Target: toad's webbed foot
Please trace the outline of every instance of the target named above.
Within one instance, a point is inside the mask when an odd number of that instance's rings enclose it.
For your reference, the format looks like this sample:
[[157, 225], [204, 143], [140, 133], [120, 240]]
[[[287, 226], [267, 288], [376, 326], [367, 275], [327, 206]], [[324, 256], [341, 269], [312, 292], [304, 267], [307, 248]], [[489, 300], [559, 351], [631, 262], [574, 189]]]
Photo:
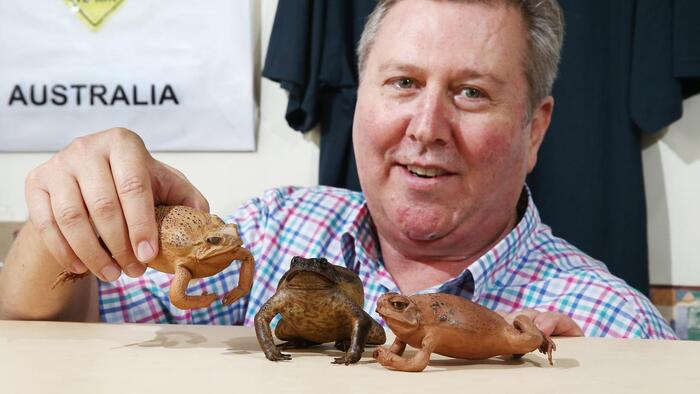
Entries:
[[267, 359], [271, 361], [286, 361], [291, 360], [292, 356], [289, 354], [282, 353], [280, 350], [275, 347], [276, 348], [264, 352]]
[[222, 302], [225, 305], [230, 305], [248, 293], [248, 290], [244, 289], [237, 288], [228, 293], [223, 297]]
[[358, 354], [348, 353], [342, 357], [334, 358], [334, 360], [331, 364], [342, 364], [347, 365], [357, 363], [360, 359], [361, 357], [361, 353]]

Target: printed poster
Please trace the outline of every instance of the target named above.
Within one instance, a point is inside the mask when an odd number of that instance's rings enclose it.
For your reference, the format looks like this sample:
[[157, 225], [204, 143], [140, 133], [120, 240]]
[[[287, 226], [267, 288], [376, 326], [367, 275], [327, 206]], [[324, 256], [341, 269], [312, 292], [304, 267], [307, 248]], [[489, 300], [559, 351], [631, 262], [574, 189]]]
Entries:
[[81, 135], [118, 126], [134, 130], [143, 137], [148, 148], [155, 151], [250, 151], [255, 149], [256, 106], [254, 96], [252, 4], [250, 0], [215, 0], [199, 1], [177, 0], [0, 0], [0, 151], [57, 151]]

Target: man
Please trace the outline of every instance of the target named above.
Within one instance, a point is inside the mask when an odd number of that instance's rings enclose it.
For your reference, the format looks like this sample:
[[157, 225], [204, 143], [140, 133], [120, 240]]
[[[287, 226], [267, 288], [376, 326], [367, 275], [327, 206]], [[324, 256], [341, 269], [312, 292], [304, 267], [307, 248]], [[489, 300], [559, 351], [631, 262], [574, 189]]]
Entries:
[[[321, 256], [358, 272], [366, 288], [366, 311], [374, 313], [377, 298], [387, 290], [407, 293], [441, 291], [468, 297], [511, 318], [518, 313], [528, 313], [547, 334], [672, 338], [674, 334], [646, 298], [609, 273], [604, 266], [555, 236], [541, 223], [523, 180], [533, 167], [554, 106], [550, 91], [556, 72], [563, 31], [560, 9], [554, 1], [457, 1], [405, 0], [381, 1], [367, 23], [359, 48], [360, 78], [353, 138], [363, 194], [331, 188], [279, 188], [249, 202], [227, 219], [237, 222], [244, 242], [257, 259], [256, 279], [249, 296], [227, 308], [218, 302], [207, 308], [184, 312], [170, 307], [167, 297], [168, 276], [149, 270], [144, 276], [144, 265], [157, 251], [153, 203], [184, 204], [208, 210], [207, 201], [179, 172], [152, 159], [136, 134], [120, 128], [80, 138], [29, 175], [26, 185], [30, 219], [13, 247], [0, 281], [1, 312], [3, 317], [122, 321], [251, 324], [256, 311], [272, 294], [292, 255]], [[203, 280], [200, 290], [222, 294], [237, 284], [237, 264], [217, 276]], [[92, 271], [101, 281], [83, 281], [46, 292], [54, 277], [64, 267], [75, 272]], [[95, 231], [103, 238], [113, 258], [100, 247]], [[122, 271], [135, 279], [120, 277]]]

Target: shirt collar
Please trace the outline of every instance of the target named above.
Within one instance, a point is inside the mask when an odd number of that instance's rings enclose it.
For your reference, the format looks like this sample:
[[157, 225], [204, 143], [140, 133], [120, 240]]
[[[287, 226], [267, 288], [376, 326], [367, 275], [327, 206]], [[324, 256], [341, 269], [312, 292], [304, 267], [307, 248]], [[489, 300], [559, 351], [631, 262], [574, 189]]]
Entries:
[[482, 292], [497, 283], [503, 272], [509, 268], [513, 262], [517, 261], [527, 254], [528, 248], [528, 240], [532, 235], [540, 223], [540, 218], [531, 196], [529, 189], [526, 185], [521, 196], [524, 207], [524, 211], [516, 227], [512, 230], [490, 250], [467, 268], [474, 280], [474, 299], [479, 299]]
[[[516, 261], [527, 252], [526, 240], [530, 237], [540, 222], [539, 215], [533, 201], [528, 187], [524, 185], [518, 206], [519, 219], [517, 226], [492, 248], [458, 275], [442, 283], [421, 291], [418, 293], [428, 293], [441, 292], [455, 294], [473, 293], [473, 299], [478, 299], [482, 291], [491, 287], [512, 261]], [[379, 274], [380, 285], [391, 291], [399, 291], [383, 263], [375, 227], [370, 216], [366, 201], [363, 201], [355, 216], [343, 233], [343, 253], [345, 257], [347, 267], [358, 273], [361, 264], [371, 264]]]

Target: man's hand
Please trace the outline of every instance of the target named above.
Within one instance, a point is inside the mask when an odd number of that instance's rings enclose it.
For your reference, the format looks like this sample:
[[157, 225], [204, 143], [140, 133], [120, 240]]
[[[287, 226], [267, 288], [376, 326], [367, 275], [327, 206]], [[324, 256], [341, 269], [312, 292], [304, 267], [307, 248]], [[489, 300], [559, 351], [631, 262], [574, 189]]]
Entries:
[[542, 312], [532, 309], [526, 309], [509, 313], [497, 312], [508, 321], [511, 325], [516, 316], [520, 315], [524, 315], [530, 318], [538, 328], [548, 336], [584, 336], [583, 332], [576, 322], [567, 315], [559, 312]]
[[[36, 229], [46, 248], [60, 265], [71, 272], [82, 273], [89, 270], [105, 281], [117, 280], [122, 271], [131, 276], [140, 276], [145, 270], [144, 264], [158, 254], [158, 235], [154, 211], [154, 204], [181, 204], [208, 211], [208, 203], [198, 190], [178, 171], [154, 159], [147, 150], [141, 138], [133, 132], [122, 128], [117, 128], [78, 138], [44, 164], [30, 172], [26, 180], [25, 192], [31, 225]], [[100, 245], [105, 244], [109, 252]]]

